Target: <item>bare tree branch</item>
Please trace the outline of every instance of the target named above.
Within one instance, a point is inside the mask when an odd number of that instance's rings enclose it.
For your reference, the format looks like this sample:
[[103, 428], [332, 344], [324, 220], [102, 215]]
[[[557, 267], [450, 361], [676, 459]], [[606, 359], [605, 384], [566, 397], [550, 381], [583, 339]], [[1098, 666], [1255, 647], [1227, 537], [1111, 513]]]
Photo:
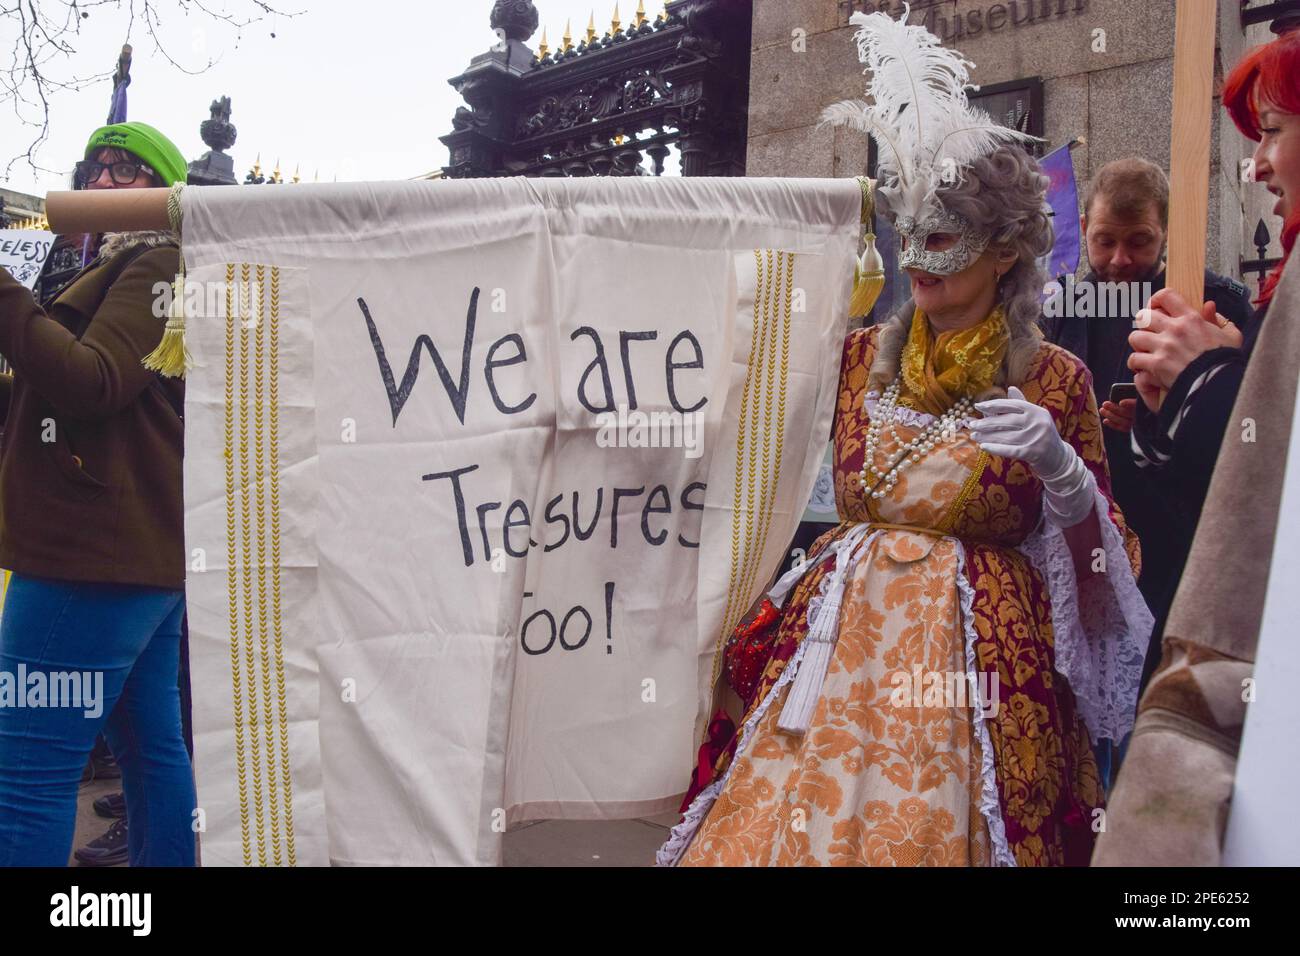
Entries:
[[0, 34], [16, 33], [11, 50], [0, 50], [0, 105], [8, 108], [30, 137], [24, 149], [7, 160], [0, 181], [8, 179], [15, 164], [25, 161], [34, 172], [65, 172], [41, 166], [37, 156], [49, 137], [52, 108], [58, 95], [78, 92], [112, 80], [114, 70], [82, 75], [71, 75], [70, 61], [81, 52], [82, 24], [94, 15], [96, 23], [108, 16], [120, 28], [122, 44], [131, 44], [133, 33], [142, 30], [162, 58], [180, 72], [194, 76], [210, 70], [218, 61], [209, 56], [201, 66], [186, 66], [168, 48], [162, 36], [164, 18], [174, 15], [185, 17], [197, 16], [234, 33], [237, 44], [244, 30], [271, 17], [293, 18], [305, 11], [288, 12], [265, 0], [229, 0], [219, 9], [204, 0], [0, 0]]

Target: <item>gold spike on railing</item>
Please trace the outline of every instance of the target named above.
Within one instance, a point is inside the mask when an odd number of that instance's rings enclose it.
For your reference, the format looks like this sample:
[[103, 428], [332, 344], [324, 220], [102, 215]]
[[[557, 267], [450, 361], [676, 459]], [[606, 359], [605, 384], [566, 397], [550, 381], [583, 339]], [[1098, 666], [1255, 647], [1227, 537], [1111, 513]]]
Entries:
[[565, 32], [562, 38], [562, 51], [566, 53], [570, 51], [573, 47], [571, 29], [571, 19], [566, 22], [566, 27]]
[[621, 25], [619, 7], [617, 3], [616, 3], [611, 24], [611, 35], [617, 35], [621, 30]]
[[597, 36], [597, 32], [594, 23], [594, 10], [592, 10], [588, 27], [586, 31], [586, 41], [589, 46]]
[[639, 0], [637, 10], [635, 14], [635, 25], [639, 28], [646, 22], [647, 18], [644, 6], [644, 0]]
[[541, 59], [545, 58], [548, 54], [550, 49], [548, 43], [546, 30], [543, 26], [543, 30], [540, 43], [538, 49], [538, 58]]

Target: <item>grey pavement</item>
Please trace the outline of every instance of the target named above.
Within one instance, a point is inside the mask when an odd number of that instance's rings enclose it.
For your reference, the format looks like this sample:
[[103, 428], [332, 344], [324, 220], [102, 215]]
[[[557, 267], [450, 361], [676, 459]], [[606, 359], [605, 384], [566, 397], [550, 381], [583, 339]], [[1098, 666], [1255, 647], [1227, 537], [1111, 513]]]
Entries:
[[[517, 867], [540, 866], [608, 867], [653, 865], [655, 852], [667, 838], [669, 830], [680, 818], [676, 813], [625, 821], [541, 821], [519, 824], [504, 835], [504, 865]], [[120, 790], [120, 780], [93, 781], [79, 789], [74, 850], [103, 835], [112, 821], [95, 815], [92, 804], [95, 799]], [[79, 866], [71, 856], [68, 865]]]
[[504, 865], [509, 866], [648, 866], [653, 864], [655, 852], [667, 838], [670, 828], [680, 819], [678, 814], [670, 813], [653, 817], [627, 821], [542, 821], [519, 825], [504, 835]]

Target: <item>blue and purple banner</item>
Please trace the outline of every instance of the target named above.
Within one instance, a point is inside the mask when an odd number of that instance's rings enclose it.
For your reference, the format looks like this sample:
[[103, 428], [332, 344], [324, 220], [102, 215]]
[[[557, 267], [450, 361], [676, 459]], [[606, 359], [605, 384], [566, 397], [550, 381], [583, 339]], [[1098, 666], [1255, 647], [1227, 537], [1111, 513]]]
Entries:
[[1052, 212], [1055, 237], [1053, 249], [1042, 265], [1049, 278], [1054, 279], [1063, 275], [1073, 275], [1078, 267], [1081, 249], [1078, 194], [1069, 144], [1061, 147], [1039, 160], [1042, 170], [1050, 179], [1047, 195], [1047, 202]]
[[130, 80], [128, 75], [115, 88], [112, 95], [109, 115], [107, 121], [108, 125], [127, 122], [127, 90]]

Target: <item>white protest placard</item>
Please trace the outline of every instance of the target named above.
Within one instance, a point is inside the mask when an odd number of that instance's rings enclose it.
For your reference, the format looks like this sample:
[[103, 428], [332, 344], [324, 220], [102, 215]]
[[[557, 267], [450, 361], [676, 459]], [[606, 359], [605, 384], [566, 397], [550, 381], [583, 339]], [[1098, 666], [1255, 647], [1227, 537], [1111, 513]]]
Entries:
[[29, 289], [33, 289], [51, 252], [55, 237], [51, 232], [38, 230], [0, 230], [0, 264], [19, 282]]
[[196, 367], [187, 378], [185, 479], [187, 580], [197, 777], [205, 864], [497, 863], [505, 827], [528, 819], [624, 819], [676, 809], [694, 763], [718, 662], [716, 649], [779, 564], [813, 488], [829, 435], [860, 224], [861, 194], [857, 181], [639, 178], [515, 179], [304, 186], [281, 190], [189, 190], [184, 193], [184, 258], [205, 312], [186, 321]]
[[1300, 784], [1300, 769], [1294, 759], [1278, 759], [1281, 754], [1293, 754], [1296, 728], [1300, 723], [1300, 696], [1293, 691], [1300, 681], [1300, 643], [1295, 640], [1295, 623], [1300, 617], [1300, 594], [1294, 586], [1300, 571], [1300, 394], [1298, 390], [1285, 469], [1266, 598], [1261, 623], [1252, 687], [1242, 686], [1243, 699], [1250, 699], [1241, 742], [1230, 812], [1225, 830], [1222, 861], [1225, 866], [1300, 866], [1300, 822], [1296, 818], [1294, 796]]

